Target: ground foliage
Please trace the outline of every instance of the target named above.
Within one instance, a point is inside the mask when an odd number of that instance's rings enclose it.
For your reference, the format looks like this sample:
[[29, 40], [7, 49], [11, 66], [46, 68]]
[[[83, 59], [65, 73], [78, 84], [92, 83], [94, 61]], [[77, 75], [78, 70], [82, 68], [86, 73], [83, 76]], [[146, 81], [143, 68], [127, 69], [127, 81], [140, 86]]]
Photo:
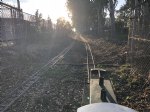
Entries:
[[149, 74], [143, 75], [145, 74], [139, 74], [138, 72], [132, 73], [131, 72], [130, 65], [122, 65], [116, 72], [115, 74], [112, 74], [113, 79], [114, 83], [115, 91], [118, 99], [118, 103], [129, 107], [139, 111], [142, 112], [149, 112], [150, 110], [150, 82], [148, 80], [147, 75]]
[[111, 75], [109, 76], [113, 83], [114, 89], [117, 99], [118, 103], [125, 106], [129, 107], [141, 112], [149, 112], [150, 110], [150, 74], [142, 74], [137, 71], [139, 71], [138, 68], [131, 69], [132, 68], [131, 65], [126, 63], [126, 52], [127, 48], [125, 43], [106, 40], [101, 38], [101, 39], [94, 40], [96, 39], [88, 39], [90, 44], [92, 47], [93, 52], [95, 56], [95, 62], [97, 63], [97, 67], [105, 68], [107, 70], [111, 72]]

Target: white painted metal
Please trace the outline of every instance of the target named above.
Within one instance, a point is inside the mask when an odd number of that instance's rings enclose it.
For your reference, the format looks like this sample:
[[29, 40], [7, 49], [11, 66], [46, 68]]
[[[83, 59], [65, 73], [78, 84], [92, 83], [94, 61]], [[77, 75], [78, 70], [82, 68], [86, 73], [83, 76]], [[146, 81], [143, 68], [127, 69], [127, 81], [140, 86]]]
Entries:
[[116, 104], [110, 103], [94, 103], [96, 104], [92, 104], [88, 105], [78, 108], [77, 112], [138, 112], [134, 110], [127, 107]]

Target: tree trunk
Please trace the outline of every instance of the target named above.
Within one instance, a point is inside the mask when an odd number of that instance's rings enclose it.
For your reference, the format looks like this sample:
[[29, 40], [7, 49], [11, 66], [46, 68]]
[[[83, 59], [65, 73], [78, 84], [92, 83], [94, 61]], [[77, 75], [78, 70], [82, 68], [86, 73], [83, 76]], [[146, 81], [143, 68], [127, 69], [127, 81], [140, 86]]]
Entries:
[[150, 21], [149, 23], [150, 17], [150, 12], [149, 8], [148, 3], [144, 5], [143, 10], [143, 37], [149, 39], [150, 39], [150, 31], [149, 33], [150, 29]]
[[103, 18], [102, 11], [103, 11], [100, 3], [97, 11], [98, 19], [98, 34], [99, 36], [103, 36]]
[[111, 25], [111, 36], [114, 37], [115, 37], [115, 30], [116, 32], [115, 25], [115, 15], [114, 17], [115, 9], [115, 3], [114, 5], [113, 0], [109, 0], [109, 6], [110, 4], [109, 8], [110, 7], [109, 11], [110, 9], [110, 13]]

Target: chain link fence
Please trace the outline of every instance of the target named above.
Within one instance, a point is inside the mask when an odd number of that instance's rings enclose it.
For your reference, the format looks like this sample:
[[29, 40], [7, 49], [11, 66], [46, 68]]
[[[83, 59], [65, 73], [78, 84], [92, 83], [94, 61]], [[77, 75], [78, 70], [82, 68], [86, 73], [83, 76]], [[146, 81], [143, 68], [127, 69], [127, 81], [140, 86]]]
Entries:
[[129, 32], [128, 45], [129, 49], [128, 56], [128, 60], [131, 65], [131, 71], [133, 74], [137, 74], [137, 73], [145, 75], [149, 74], [150, 70], [150, 20], [150, 10], [149, 6], [148, 1], [146, 1], [142, 3], [135, 3], [135, 7], [130, 9], [131, 10], [130, 14], [130, 27]]
[[4, 3], [2, 2], [0, 2], [0, 40], [1, 42], [16, 41], [14, 42], [20, 41], [18, 42], [23, 41], [30, 39], [32, 36], [33, 38], [33, 33], [34, 35], [36, 30], [36, 26], [35, 22], [36, 24], [35, 16], [33, 15], [31, 15], [27, 13], [22, 12], [22, 10], [12, 6]]

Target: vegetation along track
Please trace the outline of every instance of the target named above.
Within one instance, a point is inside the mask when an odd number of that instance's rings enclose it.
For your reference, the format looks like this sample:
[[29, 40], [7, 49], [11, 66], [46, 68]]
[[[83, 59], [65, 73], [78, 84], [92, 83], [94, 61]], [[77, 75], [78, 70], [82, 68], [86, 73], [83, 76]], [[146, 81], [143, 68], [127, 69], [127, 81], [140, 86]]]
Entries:
[[33, 74], [26, 80], [20, 85], [17, 85], [19, 86], [12, 91], [12, 92], [2, 99], [1, 99], [0, 103], [1, 101], [0, 106], [0, 112], [4, 112], [18, 99], [34, 84], [40, 77], [41, 75], [42, 74], [50, 68], [52, 67], [59, 61], [69, 52], [72, 47], [74, 43], [71, 44], [71, 45], [66, 48], [56, 56], [48, 61], [47, 64], [46, 64], [42, 67], [36, 72]]

